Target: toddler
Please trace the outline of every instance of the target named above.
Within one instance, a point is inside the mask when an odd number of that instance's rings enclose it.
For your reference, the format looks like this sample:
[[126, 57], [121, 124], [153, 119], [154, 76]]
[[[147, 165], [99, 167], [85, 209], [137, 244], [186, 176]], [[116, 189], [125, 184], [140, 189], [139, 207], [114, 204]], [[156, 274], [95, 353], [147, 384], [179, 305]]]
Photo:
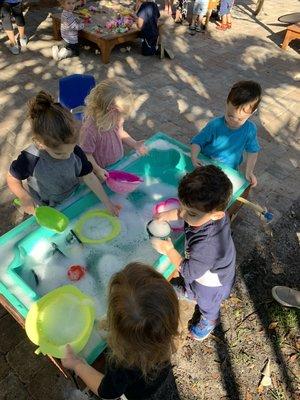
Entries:
[[159, 220], [168, 221], [183, 219], [185, 235], [185, 256], [181, 256], [174, 247], [171, 239], [166, 240], [152, 239], [152, 245], [160, 253], [166, 255], [177, 269], [180, 278], [174, 283], [174, 287], [180, 297], [197, 302], [201, 315], [200, 321], [189, 328], [192, 338], [200, 341], [205, 339], [219, 323], [219, 314], [222, 301], [228, 297], [234, 282], [236, 253], [234, 244], [231, 236], [230, 221], [228, 215], [224, 212], [232, 193], [232, 184], [228, 177], [217, 167], [210, 165], [195, 170], [183, 177], [179, 185], [178, 194], [180, 205], [179, 209], [160, 213], [156, 216]]
[[216, 29], [222, 30], [231, 29], [232, 25], [231, 12], [231, 10], [234, 4], [234, 0], [221, 0], [220, 9], [219, 13], [221, 17], [221, 24], [217, 25]]
[[82, 127], [82, 147], [93, 166], [95, 174], [101, 179], [106, 179], [107, 173], [105, 167], [116, 162], [124, 156], [123, 142], [141, 154], [146, 154], [147, 150], [144, 145], [144, 141], [135, 141], [124, 129], [124, 120], [132, 113], [135, 108], [135, 99], [131, 90], [127, 88], [125, 81], [119, 78], [118, 80], [112, 79], [105, 80], [93, 88], [86, 100], [86, 105], [84, 121]]
[[24, 17], [22, 11], [22, 2], [19, 0], [4, 0], [2, 3], [0, 0], [0, 7], [2, 7], [2, 25], [9, 40], [9, 49], [12, 54], [17, 55], [21, 52], [15, 36], [12, 25], [11, 18], [14, 17], [18, 28], [19, 36], [19, 43], [21, 47], [25, 47], [28, 43], [28, 39], [25, 33], [25, 22]]
[[52, 46], [52, 53], [54, 60], [58, 61], [63, 59], [68, 58], [79, 55], [78, 31], [84, 29], [84, 23], [77, 18], [75, 16], [73, 12], [78, 3], [76, 0], [59, 0], [60, 4], [63, 9], [61, 16], [61, 35], [64, 42], [64, 46], [60, 48], [57, 46]]
[[33, 144], [21, 152], [19, 156], [11, 165], [7, 177], [7, 182], [10, 189], [20, 200], [25, 212], [33, 215], [36, 205], [48, 205], [54, 207], [61, 203], [74, 193], [79, 185], [80, 179], [86, 184], [105, 205], [112, 214], [117, 215], [121, 208], [110, 201], [100, 183], [94, 174], [92, 165], [87, 159], [84, 153], [77, 144], [79, 135], [72, 116], [70, 112], [54, 101], [50, 94], [42, 91], [29, 103], [29, 115], [31, 122], [33, 134]]
[[160, 13], [157, 4], [153, 1], [148, 1], [140, 0], [139, 3], [140, 5], [137, 12], [137, 27], [141, 30], [140, 35], [142, 39], [142, 55], [147, 56], [155, 55], [157, 51], [158, 47], [159, 30], [158, 27], [158, 20], [160, 17]]
[[192, 20], [191, 24], [189, 28], [191, 30], [191, 34], [202, 31], [202, 26], [201, 28], [203, 17], [205, 17], [207, 12], [209, 0], [195, 0], [193, 11]]
[[174, 340], [178, 333], [179, 315], [179, 306], [177, 297], [171, 285], [156, 271], [152, 267], [138, 263], [132, 263], [126, 266], [124, 270], [114, 275], [110, 283], [108, 298], [108, 311], [107, 315], [108, 333], [107, 339], [109, 350], [105, 374], [103, 375], [74, 354], [70, 346], [67, 346], [65, 357], [61, 360], [65, 367], [73, 370], [97, 396], [103, 399], [118, 399], [124, 394], [128, 400], [180, 400], [171, 366], [171, 356], [175, 349]]
[[248, 120], [256, 110], [261, 100], [261, 87], [257, 82], [251, 81], [241, 81], [234, 84], [228, 95], [225, 113], [225, 116], [214, 118], [192, 139], [191, 154], [192, 163], [196, 167], [201, 165], [197, 157], [200, 152], [206, 156], [226, 164], [232, 168], [238, 169], [243, 160], [243, 153], [246, 152], [246, 168], [245, 175], [253, 187], [257, 185], [257, 179], [253, 172], [257, 159], [260, 148], [257, 138], [257, 129], [256, 124]]

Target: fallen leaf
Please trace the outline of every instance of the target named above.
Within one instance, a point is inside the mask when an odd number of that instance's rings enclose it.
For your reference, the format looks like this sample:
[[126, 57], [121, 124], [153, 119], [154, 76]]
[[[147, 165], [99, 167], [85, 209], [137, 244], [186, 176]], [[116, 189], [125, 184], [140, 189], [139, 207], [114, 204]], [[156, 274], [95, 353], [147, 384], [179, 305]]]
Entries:
[[260, 385], [257, 387], [257, 391], [259, 394], [263, 393], [264, 389], [264, 386]]
[[271, 386], [272, 384], [271, 378], [268, 376], [263, 376], [263, 378], [261, 380], [260, 385], [265, 386], [263, 387]]
[[259, 387], [265, 387], [270, 386], [272, 385], [271, 376], [270, 361], [269, 358], [263, 370], [262, 371], [262, 378], [260, 382]]
[[252, 400], [253, 397], [252, 396], [248, 390], [247, 391], [245, 395], [245, 399], [243, 400]]
[[278, 324], [278, 322], [271, 322], [268, 327], [269, 330], [273, 330], [276, 329], [276, 328]]

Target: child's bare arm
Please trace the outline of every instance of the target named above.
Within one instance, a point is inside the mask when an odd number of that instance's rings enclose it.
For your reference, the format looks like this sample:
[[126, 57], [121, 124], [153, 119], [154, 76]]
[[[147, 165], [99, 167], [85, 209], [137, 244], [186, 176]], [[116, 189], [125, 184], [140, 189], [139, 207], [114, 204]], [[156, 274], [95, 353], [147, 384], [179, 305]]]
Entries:
[[255, 187], [257, 184], [257, 179], [253, 172], [255, 167], [258, 156], [258, 153], [247, 153], [246, 166], [246, 179], [250, 182], [252, 187]]
[[175, 249], [171, 239], [163, 240], [156, 238], [151, 238], [151, 243], [154, 249], [159, 253], [165, 255], [170, 259], [171, 263], [175, 266], [178, 271], [183, 260], [183, 258], [177, 250]]
[[76, 355], [70, 345], [67, 344], [64, 357], [62, 359], [62, 363], [65, 368], [72, 370], [78, 375], [90, 390], [98, 396], [98, 389], [102, 380], [104, 375], [89, 365], [81, 358]]
[[200, 146], [196, 144], [192, 144], [191, 147], [191, 155], [192, 165], [193, 163], [194, 167], [198, 167], [202, 165], [201, 164], [199, 160], [198, 161], [198, 156], [201, 150], [201, 148]]
[[105, 192], [101, 184], [94, 173], [93, 172], [89, 174], [84, 176], [83, 179], [84, 183], [88, 186], [101, 201], [113, 215], [118, 216], [120, 212], [121, 208], [121, 206], [117, 204], [112, 203]]
[[136, 26], [137, 24], [138, 29], [142, 29], [144, 22], [144, 20], [142, 18], [138, 17], [137, 17], [136, 22]]
[[93, 167], [93, 170], [96, 175], [97, 176], [102, 180], [106, 180], [108, 176], [108, 172], [104, 169], [99, 166], [94, 158], [92, 154], [85, 153], [87, 158], [91, 163]]
[[148, 153], [148, 149], [147, 148], [144, 144], [144, 140], [137, 141], [134, 139], [124, 130], [123, 125], [121, 125], [120, 129], [120, 133], [119, 133], [121, 140], [125, 143], [130, 147], [136, 150], [139, 154], [144, 155]]
[[29, 214], [34, 214], [35, 212], [35, 207], [34, 202], [30, 195], [24, 188], [21, 181], [15, 178], [8, 172], [7, 175], [7, 184], [12, 193], [20, 200], [21, 204], [24, 209], [25, 212]]

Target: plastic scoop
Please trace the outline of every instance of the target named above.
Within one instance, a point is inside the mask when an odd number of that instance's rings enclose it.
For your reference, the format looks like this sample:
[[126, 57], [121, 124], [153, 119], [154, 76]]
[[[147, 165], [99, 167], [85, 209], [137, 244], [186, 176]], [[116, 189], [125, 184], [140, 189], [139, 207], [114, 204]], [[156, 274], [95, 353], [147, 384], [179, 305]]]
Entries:
[[[35, 216], [38, 224], [41, 226], [58, 233], [62, 233], [67, 227], [69, 223], [68, 217], [56, 209], [48, 206], [40, 206], [35, 209]], [[15, 205], [20, 206], [22, 205], [20, 199], [15, 199], [14, 202]]]
[[143, 179], [136, 175], [124, 171], [118, 170], [111, 170], [110, 172], [109, 170], [109, 175], [106, 181], [107, 186], [113, 191], [120, 194], [124, 194], [132, 192], [137, 188], [139, 184], [143, 182]]

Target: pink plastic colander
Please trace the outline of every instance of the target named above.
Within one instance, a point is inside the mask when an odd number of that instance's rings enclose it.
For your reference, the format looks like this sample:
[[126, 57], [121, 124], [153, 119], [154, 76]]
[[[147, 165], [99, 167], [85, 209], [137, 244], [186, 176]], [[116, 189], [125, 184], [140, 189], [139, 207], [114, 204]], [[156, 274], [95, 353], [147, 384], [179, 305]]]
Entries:
[[113, 191], [120, 194], [124, 194], [132, 192], [137, 188], [139, 184], [143, 182], [143, 179], [136, 175], [122, 171], [116, 170], [111, 170], [113, 171], [109, 171], [109, 175], [106, 181], [107, 186]]
[[[152, 211], [154, 215], [158, 213], [175, 209], [179, 208], [179, 200], [176, 198], [169, 198], [165, 200], [160, 202], [155, 205], [154, 206]], [[173, 232], [182, 232], [184, 228], [184, 222], [183, 220], [180, 220], [176, 221], [169, 221], [169, 223]]]

